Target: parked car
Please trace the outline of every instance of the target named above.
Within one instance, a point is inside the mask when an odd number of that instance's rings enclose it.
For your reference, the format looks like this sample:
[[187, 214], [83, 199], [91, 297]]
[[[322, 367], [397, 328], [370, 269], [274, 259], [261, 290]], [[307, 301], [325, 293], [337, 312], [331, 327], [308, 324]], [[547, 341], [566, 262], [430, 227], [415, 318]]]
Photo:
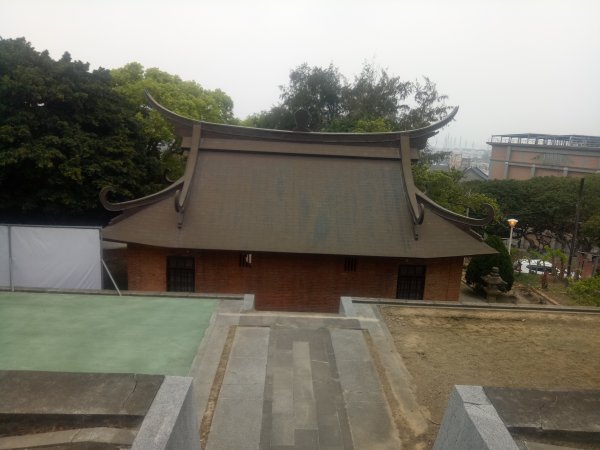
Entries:
[[515, 266], [515, 270], [525, 273], [542, 274], [545, 272], [551, 273], [553, 269], [553, 265], [549, 262], [540, 260], [521, 260], [516, 262]]

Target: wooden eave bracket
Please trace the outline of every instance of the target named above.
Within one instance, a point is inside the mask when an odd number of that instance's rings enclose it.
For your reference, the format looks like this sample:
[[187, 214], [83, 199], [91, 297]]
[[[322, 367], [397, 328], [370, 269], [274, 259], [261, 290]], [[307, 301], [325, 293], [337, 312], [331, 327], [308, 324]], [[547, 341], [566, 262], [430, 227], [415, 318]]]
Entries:
[[407, 134], [401, 137], [400, 144], [400, 150], [401, 164], [403, 175], [403, 180], [413, 224], [413, 231], [414, 239], [418, 241], [419, 235], [419, 227], [422, 223], [424, 218], [424, 206], [417, 201], [416, 190], [413, 177], [410, 154], [410, 138]]
[[174, 191], [183, 185], [183, 177], [174, 182], [169, 186], [156, 193], [138, 199], [117, 203], [109, 202], [108, 197], [109, 193], [114, 192], [114, 188], [111, 186], [104, 187], [100, 192], [99, 197], [101, 203], [106, 210], [113, 211], [123, 211], [144, 206], [155, 203]]
[[200, 145], [201, 129], [200, 123], [196, 123], [193, 125], [192, 132], [191, 145], [186, 164], [183, 180], [182, 188], [177, 191], [174, 199], [175, 203], [175, 211], [179, 214], [178, 223], [178, 227], [182, 228], [185, 212], [185, 208], [188, 201], [190, 189], [194, 178]]

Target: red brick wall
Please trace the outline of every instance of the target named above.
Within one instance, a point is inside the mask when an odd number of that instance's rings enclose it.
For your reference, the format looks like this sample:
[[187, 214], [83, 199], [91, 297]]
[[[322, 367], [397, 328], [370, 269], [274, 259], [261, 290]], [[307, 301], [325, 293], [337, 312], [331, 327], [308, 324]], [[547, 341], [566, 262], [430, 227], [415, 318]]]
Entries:
[[[187, 251], [162, 249], [129, 245], [128, 260], [129, 290], [166, 291], [166, 257], [170, 255], [195, 256], [196, 273], [195, 286], [197, 292], [209, 293], [240, 294], [250, 293], [255, 294], [256, 309], [337, 312], [340, 296], [395, 298], [399, 258], [357, 257], [356, 272], [344, 272], [344, 256], [322, 255], [306, 255], [267, 253], [253, 253], [251, 267], [239, 267], [240, 252], [210, 251]], [[462, 266], [462, 257], [426, 261], [426, 278], [424, 298], [428, 300], [457, 300]]]
[[128, 245], [127, 257], [128, 273], [128, 289], [136, 291], [166, 291], [166, 260], [167, 250], [162, 248], [146, 247]]
[[459, 299], [460, 285], [460, 281], [462, 276], [463, 258], [460, 257], [456, 258], [446, 258], [434, 260], [429, 260], [427, 264], [424, 295], [424, 300], [452, 300], [456, 301]]

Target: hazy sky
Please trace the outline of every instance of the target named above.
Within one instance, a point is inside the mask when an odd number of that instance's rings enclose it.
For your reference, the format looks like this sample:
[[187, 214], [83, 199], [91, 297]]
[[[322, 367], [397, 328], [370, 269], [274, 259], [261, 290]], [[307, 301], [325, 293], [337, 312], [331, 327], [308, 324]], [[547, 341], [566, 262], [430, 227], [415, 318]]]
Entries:
[[600, 134], [600, 0], [464, 0], [416, 1], [366, 0], [275, 1], [237, 0], [204, 1], [166, 0], [0, 0], [0, 36], [4, 38], [25, 37], [39, 51], [47, 49], [55, 60], [68, 50], [74, 59], [90, 63], [91, 67], [115, 68], [134, 61], [194, 80], [209, 89], [221, 88], [234, 100], [236, 116], [243, 118], [251, 113], [270, 108], [279, 98], [278, 86], [287, 82], [290, 70], [302, 63], [323, 66], [333, 63], [350, 80], [358, 73], [364, 61], [372, 62], [405, 79], [414, 80], [424, 75], [436, 82], [440, 92], [449, 95], [449, 104], [461, 106], [457, 119], [430, 143], [441, 145], [450, 137], [457, 143], [483, 148], [492, 134], [529, 132], [555, 134]]

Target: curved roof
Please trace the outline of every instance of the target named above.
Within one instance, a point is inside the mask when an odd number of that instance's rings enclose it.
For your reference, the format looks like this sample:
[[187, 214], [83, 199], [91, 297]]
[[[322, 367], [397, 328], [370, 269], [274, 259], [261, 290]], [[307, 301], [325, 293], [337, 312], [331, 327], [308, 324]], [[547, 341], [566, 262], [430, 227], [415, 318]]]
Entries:
[[[245, 154], [207, 150], [200, 152], [183, 220], [173, 207], [176, 195], [174, 191], [155, 202], [128, 211], [103, 230], [104, 239], [168, 248], [268, 252], [419, 258], [435, 258], [492, 253], [487, 245], [472, 236], [468, 231], [449, 222], [449, 217], [441, 217], [430, 202], [422, 202], [424, 213], [420, 224], [415, 225], [406, 197], [408, 193], [405, 185], [399, 160], [366, 159], [253, 153]], [[415, 226], [419, 236], [415, 240]]]
[[115, 204], [107, 199], [109, 188], [102, 189], [101, 200], [106, 209], [127, 211], [105, 228], [104, 239], [169, 248], [203, 249], [422, 258], [435, 258], [494, 253], [492, 249], [469, 234], [469, 226], [487, 224], [493, 216], [491, 206], [486, 220], [464, 217], [442, 208], [414, 187], [410, 162], [418, 152], [413, 145], [425, 145], [427, 138], [452, 119], [457, 110], [436, 124], [416, 130], [386, 133], [314, 133], [256, 129], [197, 121], [180, 116], [159, 105], [148, 95], [150, 101], [174, 126], [189, 151], [184, 176], [161, 191], [143, 198]]
[[438, 130], [453, 120], [459, 108], [455, 107], [445, 118], [433, 124], [422, 128], [411, 130], [375, 133], [340, 133], [318, 132], [305, 132], [265, 129], [213, 123], [200, 121], [182, 116], [169, 110], [160, 104], [146, 90], [146, 96], [151, 106], [162, 114], [174, 127], [177, 135], [184, 137], [192, 135], [193, 126], [200, 124], [204, 134], [208, 136], [224, 136], [251, 139], [257, 139], [271, 141], [322, 144], [370, 145], [397, 146], [401, 136], [409, 136], [411, 141], [411, 147], [417, 149], [423, 149], [428, 139], [436, 134]]

